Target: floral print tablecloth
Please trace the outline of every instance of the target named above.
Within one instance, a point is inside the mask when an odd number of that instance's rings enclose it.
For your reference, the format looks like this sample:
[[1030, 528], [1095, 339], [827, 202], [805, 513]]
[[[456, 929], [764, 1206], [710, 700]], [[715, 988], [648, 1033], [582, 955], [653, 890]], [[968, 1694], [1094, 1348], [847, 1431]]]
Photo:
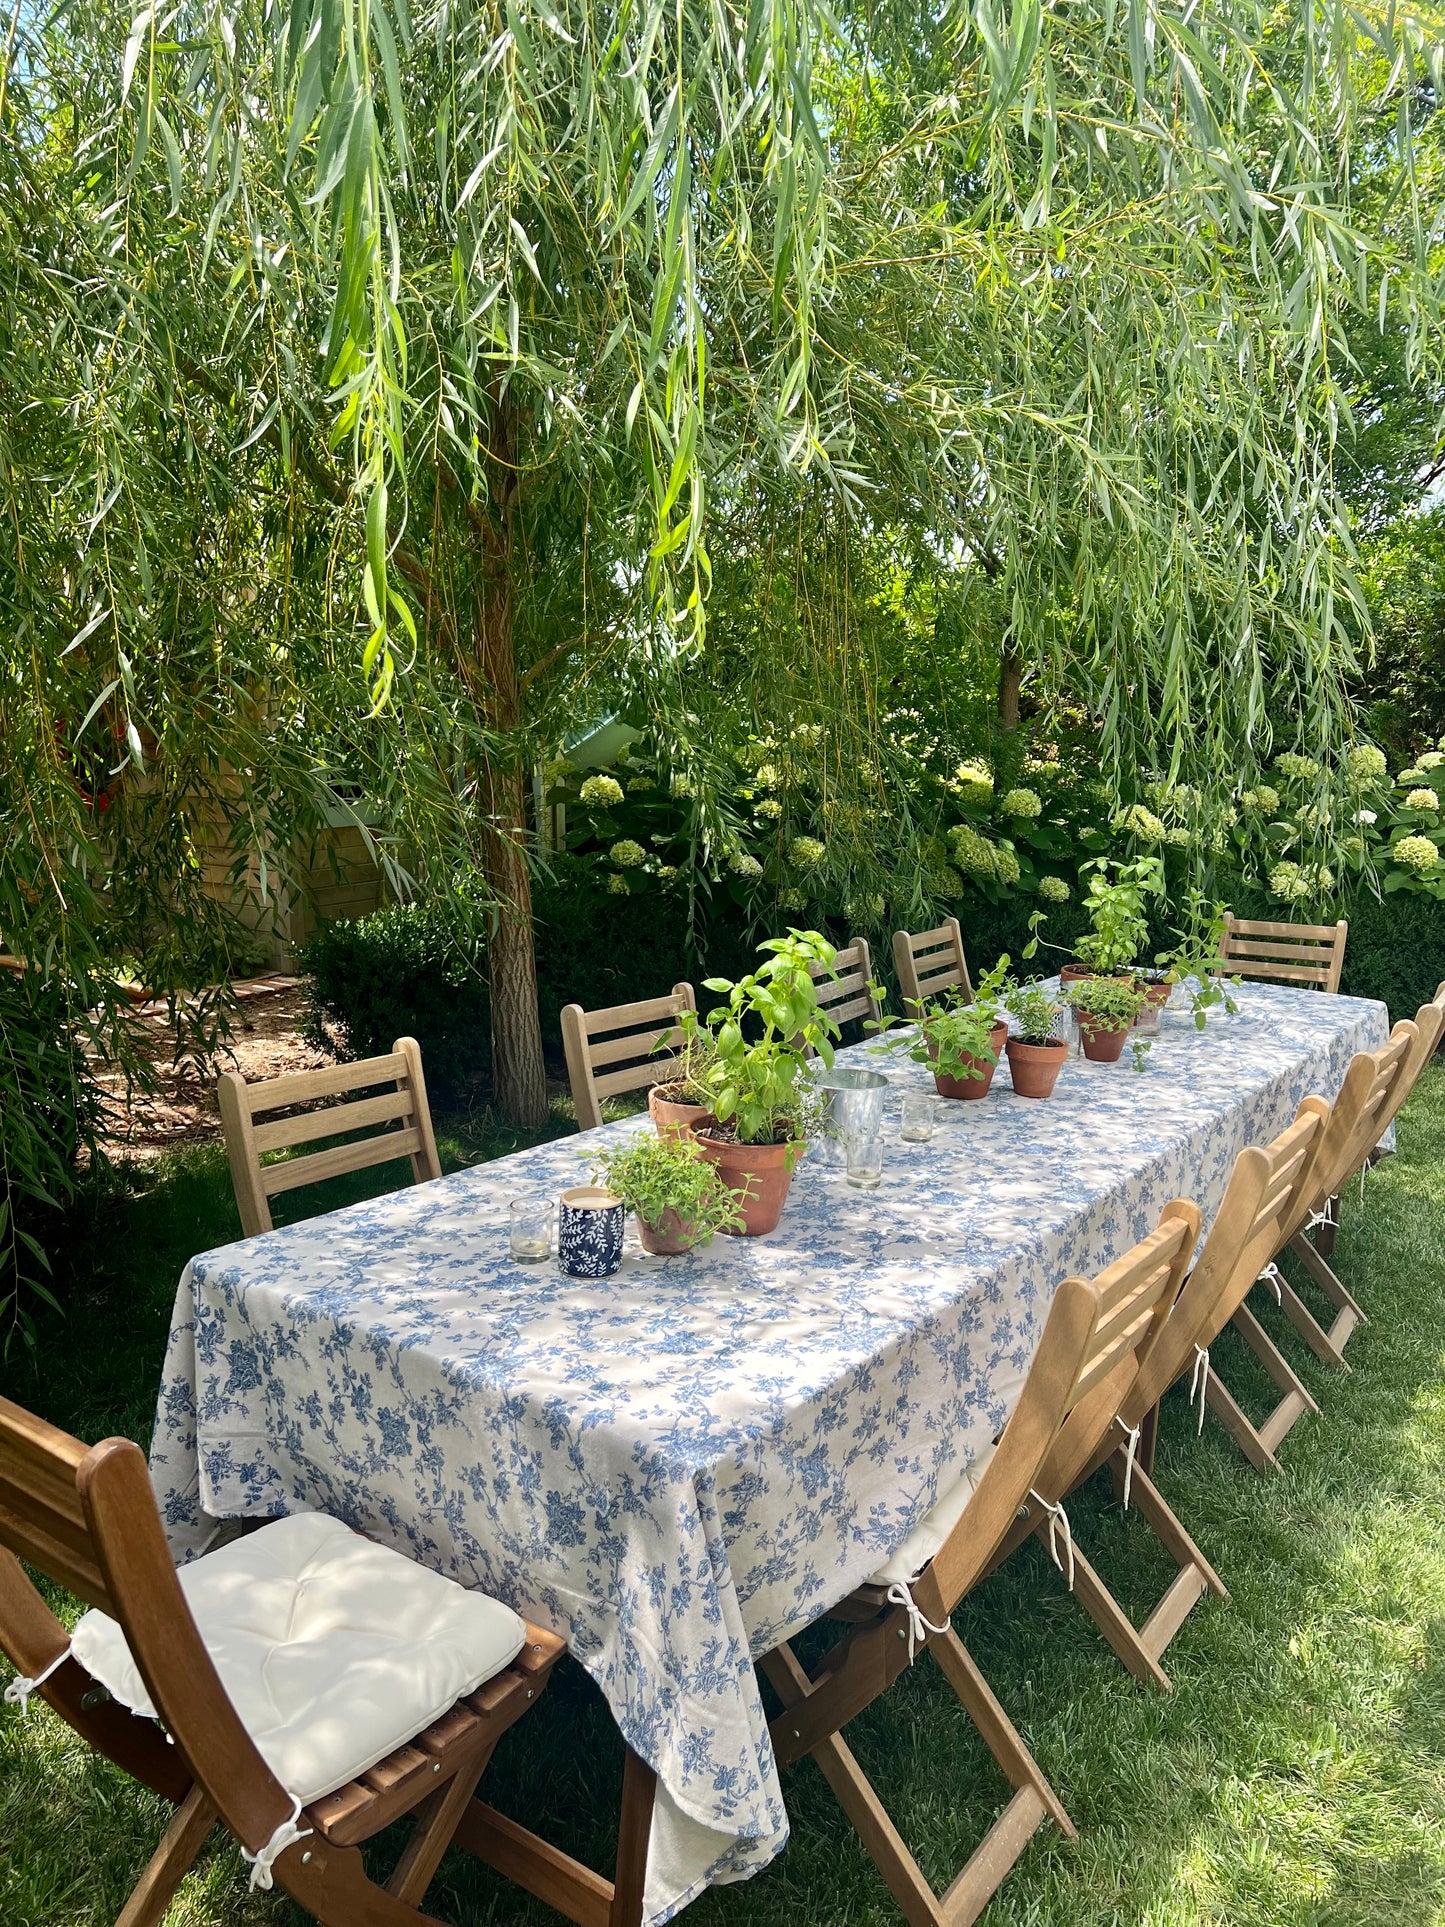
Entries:
[[1069, 1058], [1052, 1101], [1015, 1098], [1004, 1066], [985, 1101], [943, 1104], [931, 1143], [899, 1143], [896, 1093], [928, 1081], [923, 1069], [856, 1045], [843, 1060], [886, 1070], [894, 1089], [882, 1187], [861, 1193], [815, 1156], [802, 1161], [779, 1230], [762, 1240], [723, 1239], [683, 1259], [649, 1259], [631, 1242], [620, 1274], [587, 1283], [508, 1259], [508, 1200], [577, 1183], [588, 1150], [647, 1126], [634, 1118], [203, 1254], [188, 1264], [178, 1291], [152, 1450], [153, 1481], [177, 1558], [202, 1550], [219, 1518], [323, 1509], [559, 1631], [603, 1691], [627, 1740], [660, 1774], [646, 1902], [649, 1921], [664, 1922], [709, 1882], [748, 1877], [781, 1850], [788, 1827], [751, 1658], [818, 1616], [873, 1572], [1008, 1417], [1059, 1279], [1099, 1269], [1149, 1229], [1170, 1197], [1193, 1196], [1211, 1218], [1237, 1152], [1282, 1130], [1307, 1092], [1334, 1097], [1352, 1053], [1384, 1042], [1388, 1017], [1377, 1002], [1255, 984], [1203, 1034], [1168, 1012], [1145, 1071]]

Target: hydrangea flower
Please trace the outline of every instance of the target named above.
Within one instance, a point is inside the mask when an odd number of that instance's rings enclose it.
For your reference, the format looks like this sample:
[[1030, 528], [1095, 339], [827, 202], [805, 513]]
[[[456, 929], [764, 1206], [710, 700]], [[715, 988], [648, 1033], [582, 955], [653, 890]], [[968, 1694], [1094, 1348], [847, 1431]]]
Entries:
[[1047, 901], [1061, 904], [1069, 901], [1071, 897], [1070, 885], [1062, 878], [1051, 874], [1045, 874], [1038, 879], [1038, 894]]
[[1435, 788], [1421, 787], [1410, 791], [1406, 799], [1407, 807], [1413, 810], [1426, 811], [1436, 811], [1439, 807], [1439, 799]]
[[1015, 817], [1031, 819], [1039, 817], [1042, 809], [1041, 799], [1034, 790], [1024, 787], [1017, 787], [1006, 792], [1001, 801], [1001, 809]]
[[1254, 809], [1265, 815], [1274, 815], [1280, 807], [1280, 794], [1273, 786], [1262, 784], [1251, 790], [1244, 792], [1240, 800], [1245, 809]]
[[1363, 825], [1373, 825], [1378, 819], [1377, 811], [1366, 808], [1356, 811], [1355, 818], [1356, 823]]
[[1135, 804], [1119, 812], [1114, 819], [1114, 827], [1133, 834], [1145, 840], [1160, 841], [1165, 838], [1165, 826], [1156, 814], [1143, 805]]
[[1350, 777], [1359, 787], [1381, 779], [1386, 775], [1387, 763], [1384, 751], [1372, 744], [1360, 744], [1350, 750], [1347, 757], [1347, 769]]
[[1185, 810], [1197, 809], [1201, 801], [1201, 793], [1197, 787], [1187, 783], [1176, 784], [1172, 791], [1168, 793], [1169, 798], [1179, 808]]
[[1308, 896], [1310, 889], [1309, 880], [1301, 866], [1291, 861], [1281, 861], [1269, 871], [1268, 888], [1272, 895], [1286, 902], [1293, 902]]
[[1432, 868], [1439, 860], [1439, 848], [1432, 839], [1423, 835], [1411, 835], [1403, 838], [1395, 845], [1391, 853], [1395, 861], [1405, 868], [1421, 873]]
[[754, 771], [753, 780], [756, 787], [762, 789], [776, 789], [779, 785], [779, 773], [775, 765], [768, 763], [763, 763]]
[[642, 846], [633, 839], [622, 839], [613, 845], [608, 852], [609, 859], [618, 869], [637, 868], [644, 862], [646, 853]]
[[1021, 881], [1021, 869], [1017, 856], [1012, 850], [996, 846], [994, 854], [995, 872], [997, 881], [1009, 888], [1015, 886]]
[[954, 771], [953, 788], [965, 802], [988, 802], [992, 798], [994, 786], [992, 773], [987, 764], [975, 759], [961, 762]]
[[959, 825], [949, 832], [955, 862], [966, 874], [983, 879], [992, 879], [996, 873], [995, 861], [997, 853], [993, 844], [969, 825]]
[[1049, 778], [1058, 778], [1062, 773], [1062, 764], [1056, 759], [1041, 758], [1030, 756], [1024, 760], [1024, 773]]
[[626, 792], [630, 794], [649, 792], [656, 787], [651, 777], [639, 776], [629, 779], [626, 785]]
[[1426, 773], [1424, 768], [1413, 766], [1399, 772], [1395, 779], [1396, 786], [1402, 788], [1409, 788], [1424, 780]]
[[665, 882], [675, 878], [679, 873], [677, 865], [660, 865], [656, 873], [658, 880]]
[[965, 886], [962, 877], [951, 867], [944, 865], [930, 873], [930, 881], [935, 892], [946, 897], [955, 897], [962, 894]]
[[1167, 844], [1173, 847], [1187, 847], [1190, 842], [1190, 831], [1184, 826], [1175, 826], [1166, 829], [1164, 840]]
[[791, 912], [801, 912], [807, 908], [807, 900], [803, 893], [794, 889], [785, 889], [778, 894], [778, 904], [781, 909]]
[[801, 836], [793, 839], [788, 848], [788, 860], [798, 868], [809, 869], [815, 868], [823, 863], [826, 855], [826, 847], [820, 840], [806, 836]]
[[777, 798], [767, 797], [757, 802], [755, 806], [755, 812], [758, 816], [770, 820], [780, 819], [783, 813], [783, 805]]
[[1274, 767], [1286, 778], [1301, 782], [1314, 781], [1321, 773], [1321, 765], [1314, 759], [1296, 752], [1286, 751], [1275, 758]]
[[754, 879], [763, 875], [763, 866], [757, 858], [746, 852], [738, 851], [730, 857], [728, 867], [733, 874], [743, 879]]
[[618, 872], [609, 872], [607, 879], [608, 893], [622, 895], [631, 893], [627, 878]]
[[610, 776], [598, 774], [585, 778], [580, 789], [580, 798], [584, 805], [599, 808], [612, 807], [622, 802], [624, 794], [621, 784]]
[[691, 799], [697, 795], [696, 786], [692, 778], [684, 772], [677, 771], [672, 774], [670, 781], [670, 788], [672, 796], [682, 799]]
[[1417, 758], [1417, 767], [1427, 771], [1433, 770], [1445, 763], [1445, 754], [1438, 750], [1430, 750]]
[[790, 739], [806, 744], [816, 744], [823, 736], [822, 726], [815, 723], [803, 723], [795, 726], [790, 732]]

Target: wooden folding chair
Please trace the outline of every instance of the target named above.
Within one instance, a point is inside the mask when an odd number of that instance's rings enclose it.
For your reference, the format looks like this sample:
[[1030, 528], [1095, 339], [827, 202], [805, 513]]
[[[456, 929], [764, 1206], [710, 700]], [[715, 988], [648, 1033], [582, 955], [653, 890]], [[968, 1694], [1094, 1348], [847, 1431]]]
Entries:
[[[397, 1039], [389, 1055], [249, 1083], [233, 1071], [220, 1075], [217, 1090], [233, 1184], [245, 1236], [253, 1236], [273, 1229], [269, 1200], [277, 1194], [406, 1156], [416, 1183], [441, 1176], [418, 1043], [410, 1037]], [[369, 1135], [300, 1157], [262, 1165], [263, 1154], [357, 1131], [369, 1131]], [[258, 1116], [325, 1099], [372, 1090], [389, 1085], [379, 1094], [257, 1124]]]
[[[1307, 1194], [1329, 1107], [1318, 1098], [1305, 1100], [1294, 1123], [1267, 1148], [1252, 1147], [1240, 1155], [1204, 1247], [1173, 1304], [1140, 1350], [1138, 1373], [1114, 1412], [1091, 1434], [1080, 1422], [1065, 1427], [999, 1555], [1004, 1557], [1033, 1532], [1047, 1533], [1045, 1505], [1058, 1504], [1108, 1462], [1120, 1497], [1141, 1516], [1177, 1564], [1178, 1573], [1141, 1626], [1136, 1627], [1076, 1545], [1074, 1593], [1130, 1673], [1164, 1690], [1171, 1686], [1160, 1660], [1194, 1606], [1207, 1593], [1227, 1599], [1225, 1586], [1152, 1480], [1159, 1399], [1183, 1375], [1198, 1374], [1210, 1347], [1279, 1243], [1299, 1197]], [[1177, 1203], [1166, 1208], [1166, 1216], [1187, 1209], [1196, 1212]]]
[[[781, 1767], [811, 1755], [824, 1773], [912, 1927], [970, 1927], [1046, 1816], [1075, 1838], [1067, 1813], [950, 1622], [951, 1612], [990, 1568], [1066, 1428], [1106, 1425], [1133, 1381], [1140, 1351], [1176, 1292], [1199, 1225], [1193, 1206], [1171, 1208], [1154, 1232], [1093, 1282], [1070, 1276], [1059, 1286], [1019, 1401], [997, 1444], [981, 1455], [872, 1580], [834, 1610], [832, 1617], [852, 1623], [810, 1675], [786, 1642], [760, 1662], [784, 1706], [769, 1728]], [[920, 1647], [932, 1654], [1014, 1789], [1009, 1805], [944, 1895], [934, 1893], [842, 1736], [842, 1729], [909, 1667]]]
[[854, 1019], [876, 1026], [881, 1022], [881, 1008], [872, 978], [871, 951], [866, 939], [859, 938], [837, 951], [832, 968], [819, 962], [811, 963], [807, 968], [817, 987], [818, 1004], [839, 1026]]
[[1282, 921], [1241, 919], [1227, 912], [1220, 954], [1229, 976], [1256, 980], [1302, 984], [1333, 993], [1339, 990], [1349, 924], [1343, 919], [1330, 926], [1305, 925]]
[[[279, 1885], [327, 1927], [437, 1927], [419, 1905], [447, 1846], [457, 1842], [586, 1927], [636, 1927], [655, 1781], [629, 1754], [617, 1882], [607, 1882], [472, 1797], [500, 1737], [532, 1706], [564, 1649], [563, 1640], [317, 1513], [275, 1521], [176, 1572], [171, 1563], [142, 1452], [132, 1441], [111, 1438], [92, 1448], [0, 1399], [0, 1646], [21, 1674], [5, 1696], [22, 1704], [36, 1691], [91, 1745], [175, 1806], [175, 1817], [118, 1919], [117, 1927], [156, 1927], [216, 1823], [230, 1830], [252, 1867], [252, 1886]], [[417, 1822], [387, 1887], [368, 1878], [359, 1845], [408, 1814]], [[21, 1558], [93, 1607], [68, 1636], [22, 1568]], [[336, 1642], [327, 1623], [367, 1627], [368, 1639]], [[317, 1717], [288, 1716], [288, 1705], [311, 1694]], [[272, 1697], [276, 1678], [287, 1680], [289, 1696]]]
[[[1349, 1371], [1343, 1350], [1356, 1327], [1367, 1322], [1364, 1311], [1339, 1279], [1310, 1233], [1336, 1223], [1340, 1194], [1357, 1173], [1362, 1173], [1428, 1060], [1430, 1037], [1438, 1042], [1445, 1006], [1422, 1006], [1419, 1025], [1403, 1020], [1394, 1027], [1387, 1045], [1372, 1053], [1359, 1053], [1352, 1060], [1333, 1108], [1311, 1196], [1302, 1202], [1274, 1259], [1288, 1248], [1335, 1311], [1330, 1327], [1323, 1327], [1274, 1262], [1267, 1271], [1268, 1282], [1288, 1320], [1319, 1359]], [[1268, 1338], [1263, 1341], [1275, 1358], [1281, 1356]]]
[[963, 1003], [973, 1002], [973, 991], [960, 926], [956, 918], [947, 918], [941, 926], [923, 933], [896, 932], [891, 943], [905, 1011], [911, 1017], [918, 1016], [928, 999], [956, 988]]
[[682, 1012], [696, 1010], [693, 987], [685, 982], [674, 985], [671, 995], [590, 1011], [572, 1003], [561, 1010], [561, 1024], [570, 1083], [579, 1129], [588, 1130], [602, 1124], [602, 1101], [606, 1097], [670, 1082], [680, 1071], [678, 1053], [657, 1054], [660, 1043], [682, 1040], [675, 1021]]

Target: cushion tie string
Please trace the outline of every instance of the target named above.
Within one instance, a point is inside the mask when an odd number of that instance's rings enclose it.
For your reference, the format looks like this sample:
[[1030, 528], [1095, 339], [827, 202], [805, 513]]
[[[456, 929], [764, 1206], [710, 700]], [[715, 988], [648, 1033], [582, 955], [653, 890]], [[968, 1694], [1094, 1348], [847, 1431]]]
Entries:
[[1328, 1205], [1322, 1210], [1311, 1210], [1304, 1228], [1306, 1234], [1321, 1227], [1333, 1225], [1334, 1220]]
[[929, 1622], [915, 1602], [908, 1584], [897, 1580], [889, 1588], [886, 1596], [889, 1604], [903, 1606], [908, 1615], [908, 1656], [911, 1664], [917, 1647], [926, 1644], [929, 1635], [941, 1634], [948, 1630], [948, 1621], [939, 1626]]
[[[1049, 1545], [1050, 1555], [1058, 1569], [1066, 1574], [1066, 1581], [1070, 1591], [1074, 1589], [1074, 1550], [1069, 1520], [1062, 1502], [1052, 1504], [1031, 1487], [1029, 1495], [1047, 1514], [1049, 1519]], [[1067, 1565], [1060, 1559], [1056, 1541], [1056, 1534], [1062, 1534], [1067, 1560]]]
[[1195, 1345], [1195, 1359], [1189, 1398], [1191, 1405], [1198, 1397], [1199, 1405], [1198, 1432], [1202, 1435], [1207, 1398], [1207, 1389], [1210, 1371], [1210, 1355], [1208, 1349]]
[[32, 1678], [18, 1674], [5, 1689], [3, 1697], [5, 1705], [19, 1705], [23, 1717], [28, 1717], [28, 1703], [32, 1694], [50, 1679], [71, 1654], [68, 1644], [39, 1675]]
[[293, 1810], [291, 1816], [276, 1827], [267, 1843], [254, 1855], [243, 1847], [240, 1856], [251, 1868], [249, 1885], [252, 1890], [271, 1890], [273, 1886], [272, 1868], [275, 1862], [284, 1851], [301, 1839], [311, 1836], [312, 1830], [298, 1825], [302, 1810], [302, 1802], [293, 1795]]
[[1282, 1308], [1283, 1301], [1282, 1290], [1285, 1281], [1277, 1263], [1271, 1262], [1259, 1275], [1257, 1282], [1267, 1284], [1274, 1293], [1277, 1304]]
[[1131, 1428], [1125, 1425], [1121, 1417], [1116, 1414], [1114, 1422], [1125, 1434], [1127, 1440], [1125, 1473], [1123, 1487], [1123, 1507], [1125, 1511], [1129, 1510], [1132, 1476], [1142, 1431], [1142, 1424]]
[[1361, 1166], [1359, 1176], [1359, 1200], [1362, 1210], [1364, 1205], [1366, 1193], [1365, 1179], [1371, 1160], [1367, 1157]]

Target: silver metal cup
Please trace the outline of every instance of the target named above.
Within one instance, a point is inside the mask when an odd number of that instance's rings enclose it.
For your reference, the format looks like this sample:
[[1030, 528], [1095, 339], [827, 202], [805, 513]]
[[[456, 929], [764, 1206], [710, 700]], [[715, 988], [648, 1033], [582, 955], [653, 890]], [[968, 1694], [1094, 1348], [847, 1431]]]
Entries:
[[836, 1067], [818, 1081], [824, 1098], [825, 1115], [821, 1142], [818, 1147], [822, 1163], [841, 1166], [845, 1161], [844, 1144], [848, 1138], [875, 1138], [881, 1129], [885, 1097], [890, 1085], [887, 1077], [878, 1072]]

